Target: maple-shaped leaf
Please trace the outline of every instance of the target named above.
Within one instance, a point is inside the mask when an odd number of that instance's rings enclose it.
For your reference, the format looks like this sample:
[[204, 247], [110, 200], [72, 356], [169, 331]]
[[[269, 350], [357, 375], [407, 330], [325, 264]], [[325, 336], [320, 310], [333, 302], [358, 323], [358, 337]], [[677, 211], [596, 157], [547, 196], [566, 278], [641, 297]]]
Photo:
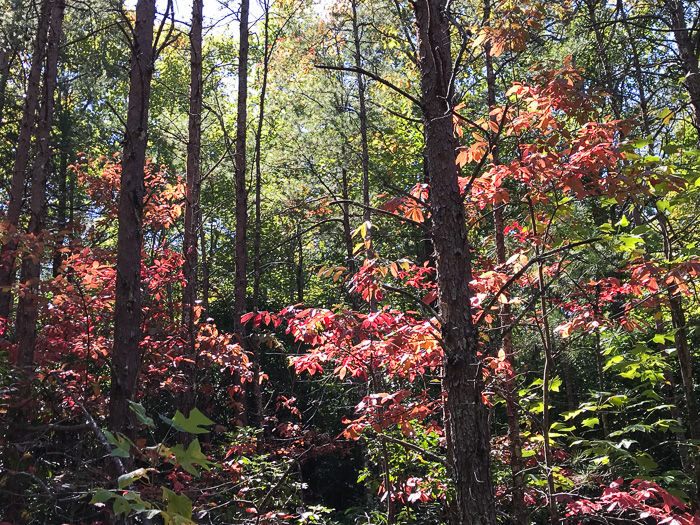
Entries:
[[185, 495], [179, 495], [165, 487], [163, 487], [163, 501], [167, 501], [167, 509], [162, 514], [166, 523], [173, 523], [184, 524], [195, 523], [191, 520], [192, 516], [192, 501]]
[[190, 444], [186, 451], [181, 443], [171, 448], [171, 452], [175, 457], [178, 464], [187, 472], [197, 477], [200, 475], [194, 465], [198, 465], [209, 471], [212, 462], [208, 460], [206, 456], [202, 453], [198, 439], [194, 439]]
[[203, 426], [207, 426], [215, 424], [200, 411], [195, 407], [190, 413], [189, 417], [186, 417], [178, 410], [172, 420], [173, 422], [185, 432], [195, 434], [200, 434], [210, 432], [206, 429], [200, 427]]

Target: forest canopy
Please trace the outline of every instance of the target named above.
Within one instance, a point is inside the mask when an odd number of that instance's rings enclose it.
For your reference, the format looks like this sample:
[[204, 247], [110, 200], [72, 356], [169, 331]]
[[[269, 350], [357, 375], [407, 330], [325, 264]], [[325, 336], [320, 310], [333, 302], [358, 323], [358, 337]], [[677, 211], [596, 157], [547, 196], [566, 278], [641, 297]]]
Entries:
[[700, 3], [687, 0], [501, 0], [254, 0], [192, 0], [191, 4], [145, 0], [1, 0], [0, 53], [0, 525], [87, 523], [409, 525], [583, 524], [700, 525], [700, 302], [696, 281], [700, 270]]

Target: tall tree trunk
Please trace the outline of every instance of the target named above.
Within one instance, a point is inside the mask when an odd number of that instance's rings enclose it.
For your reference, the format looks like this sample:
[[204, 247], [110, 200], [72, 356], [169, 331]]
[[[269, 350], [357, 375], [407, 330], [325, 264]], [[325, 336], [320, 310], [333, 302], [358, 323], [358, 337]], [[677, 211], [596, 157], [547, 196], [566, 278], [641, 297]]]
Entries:
[[[261, 89], [260, 93], [258, 123], [255, 138], [255, 219], [253, 254], [253, 270], [254, 276], [252, 304], [253, 311], [258, 311], [261, 275], [261, 256], [260, 252], [262, 231], [261, 202], [262, 178], [261, 166], [262, 144], [262, 135], [264, 123], [265, 107], [270, 56], [272, 51], [269, 44], [269, 2], [263, 2], [264, 16], [263, 63]], [[252, 346], [252, 355], [253, 377], [251, 385], [254, 409], [251, 413], [253, 423], [259, 429], [257, 443], [258, 451], [262, 452], [264, 443], [263, 426], [263, 403], [261, 387], [261, 369], [260, 365], [261, 353], [261, 347], [257, 339]]]
[[[550, 513], [550, 523], [557, 525], [559, 521], [558, 511], [555, 497], [554, 472], [550, 441], [550, 420], [549, 415], [550, 383], [554, 369], [554, 356], [555, 350], [549, 323], [547, 307], [547, 298], [545, 293], [544, 264], [540, 259], [537, 264], [538, 278], [538, 285], [540, 293], [540, 303], [541, 317], [536, 321], [541, 337], [544, 348], [544, 354], [545, 360], [542, 383], [542, 400], [543, 404], [542, 425], [543, 448], [547, 481], [547, 494]], [[533, 232], [537, 232], [535, 213], [532, 201], [528, 196], [529, 211]], [[534, 243], [535, 256], [539, 258], [541, 251], [540, 244]]]
[[[363, 203], [364, 207], [363, 212], [363, 220], [367, 222], [371, 221], [369, 179], [369, 156], [367, 132], [366, 93], [365, 81], [362, 73], [357, 72], [356, 79], [358, 86], [359, 113], [361, 141], [361, 157], [362, 179]], [[357, 9], [357, 0], [351, 1], [352, 13], [352, 25], [353, 33], [355, 66], [358, 70], [362, 68], [361, 43], [358, 20]], [[367, 231], [367, 237], [371, 236], [369, 228]]]
[[117, 261], [116, 270], [114, 343], [111, 367], [111, 382], [109, 412], [109, 427], [130, 437], [135, 436], [136, 424], [129, 403], [135, 396], [142, 358], [140, 350], [142, 308], [141, 303], [141, 272], [143, 232], [144, 171], [146, 156], [149, 104], [154, 57], [153, 52], [153, 29], [155, 18], [155, 0], [138, 0], [131, 51], [130, 85], [121, 176], [121, 186], [118, 213]]
[[185, 283], [182, 300], [182, 321], [187, 334], [187, 343], [185, 347], [185, 375], [187, 384], [181, 400], [181, 410], [186, 416], [195, 407], [197, 363], [195, 313], [197, 290], [198, 241], [198, 232], [197, 215], [200, 207], [201, 149], [201, 117], [203, 101], [202, 58], [202, 17], [203, 0], [193, 0], [190, 36], [190, 81], [189, 114], [186, 177], [186, 189], [183, 250], [184, 259], [183, 272]]
[[35, 123], [42, 67], [46, 53], [47, 35], [53, 0], [42, 0], [35, 42], [28, 80], [19, 134], [17, 141], [11, 182], [10, 195], [7, 212], [3, 226], [4, 232], [8, 237], [7, 242], [2, 244], [0, 251], [0, 319], [5, 320], [9, 318], [12, 301], [12, 294], [10, 289], [14, 273], [15, 252], [17, 245], [16, 235], [23, 202], [27, 166], [29, 160], [31, 136]]
[[[692, 362], [686, 324], [686, 317], [680, 292], [676, 283], [674, 282], [668, 286], [667, 291], [672, 324], [674, 331], [674, 339], [683, 389], [683, 397], [689, 429], [690, 438], [695, 442], [700, 442], [700, 416], [693, 376]], [[657, 216], [664, 243], [664, 254], [667, 261], [672, 261], [674, 257], [674, 252], [672, 244], [670, 227], [667, 217], [660, 211]], [[700, 501], [700, 456], [697, 452], [691, 456], [694, 472], [695, 490], [694, 501]]]
[[37, 155], [32, 175], [30, 209], [29, 233], [35, 240], [34, 252], [25, 255], [22, 262], [21, 280], [27, 287], [19, 301], [16, 320], [18, 349], [18, 365], [28, 371], [33, 368], [37, 318], [40, 305], [39, 295], [39, 285], [44, 246], [44, 240], [40, 240], [45, 228], [47, 208], [47, 178], [51, 156], [50, 139], [53, 119], [54, 99], [57, 77], [60, 42], [65, 9], [65, 0], [55, 0], [52, 7], [42, 99], [37, 128]]
[[687, 28], [685, 4], [683, 0], [665, 0], [664, 5], [670, 17], [672, 31], [679, 53], [679, 62], [684, 75], [683, 84], [689, 96], [692, 121], [700, 141], [700, 69], [698, 63], [698, 38], [700, 34], [696, 31], [693, 35], [693, 29]]
[[[247, 351], [248, 343], [241, 317], [246, 313], [247, 273], [247, 198], [246, 175], [246, 138], [247, 116], [247, 72], [249, 45], [249, 29], [248, 25], [249, 5], [249, 0], [241, 0], [239, 49], [237, 115], [235, 146], [235, 172], [236, 218], [235, 251], [236, 260], [234, 288], [234, 306], [233, 319], [234, 331], [238, 336], [241, 344]], [[241, 414], [241, 423], [246, 424], [246, 415], [244, 409]], [[241, 396], [240, 403], [245, 407], [245, 396]]]
[[596, 41], [596, 53], [602, 69], [603, 78], [603, 82], [605, 89], [611, 97], [611, 107], [617, 119], [621, 119], [621, 98], [619, 93], [614, 84], [614, 80], [612, 71], [606, 50], [606, 36], [601, 30], [600, 24], [598, 23], [596, 11], [597, 5], [597, 0], [586, 0], [586, 5], [588, 9], [589, 17]]
[[236, 257], [234, 303], [234, 325], [236, 333], [243, 338], [243, 328], [240, 317], [246, 313], [247, 263], [247, 199], [246, 176], [246, 135], [247, 113], [247, 67], [249, 47], [249, 30], [248, 26], [249, 0], [242, 0], [240, 14], [240, 39], [239, 46], [237, 118], [235, 144], [235, 184], [236, 206], [236, 240], [235, 253]]
[[203, 316], [208, 319], [209, 313], [209, 291], [210, 287], [209, 278], [209, 252], [213, 253], [213, 246], [215, 239], [211, 238], [211, 245], [210, 250], [207, 249], [206, 236], [201, 206], [201, 201], [197, 214], [196, 220], [198, 225], [201, 256], [201, 279], [202, 289], [201, 294], [202, 298]]
[[482, 370], [476, 330], [473, 324], [469, 283], [472, 279], [470, 246], [467, 238], [466, 217], [456, 172], [456, 145], [451, 116], [452, 106], [450, 80], [452, 76], [449, 23], [445, 11], [445, 0], [417, 0], [414, 4], [417, 32], [424, 130], [431, 189], [430, 209], [433, 221], [432, 236], [436, 254], [441, 332], [445, 360], [443, 386], [446, 393], [449, 416], [448, 421], [452, 453], [452, 477], [455, 486], [457, 521], [460, 525], [491, 525], [496, 523], [490, 464], [490, 433], [487, 409], [482, 400], [483, 387]]
[[[501, 346], [505, 356], [505, 360], [509, 367], [504, 382], [504, 390], [507, 416], [509, 453], [512, 482], [512, 497], [514, 517], [517, 523], [525, 523], [526, 515], [524, 496], [524, 485], [522, 473], [522, 444], [520, 436], [519, 404], [517, 379], [515, 375], [516, 367], [511, 325], [513, 321], [510, 304], [501, 304], [499, 316], [502, 333]], [[506, 263], [506, 256], [503, 213], [504, 205], [496, 204], [493, 209], [494, 231], [497, 261], [500, 266]], [[487, 84], [487, 98], [489, 111], [496, 107], [496, 80], [490, 42], [484, 46]], [[500, 164], [499, 139], [494, 135], [492, 139], [491, 155], [494, 165]], [[490, 0], [485, 1], [485, 17], [487, 24], [491, 15]], [[495, 115], [489, 118], [498, 125]]]
[[63, 102], [64, 98], [59, 90], [57, 101], [58, 118], [61, 138], [60, 143], [60, 156], [58, 172], [59, 193], [57, 207], [57, 214], [55, 226], [56, 230], [56, 237], [53, 256], [52, 271], [54, 277], [58, 276], [64, 257], [61, 251], [65, 238], [65, 233], [68, 226], [67, 220], [68, 198], [68, 182], [69, 176], [68, 159], [72, 157], [72, 148], [71, 125], [70, 113], [68, 109], [63, 107]]

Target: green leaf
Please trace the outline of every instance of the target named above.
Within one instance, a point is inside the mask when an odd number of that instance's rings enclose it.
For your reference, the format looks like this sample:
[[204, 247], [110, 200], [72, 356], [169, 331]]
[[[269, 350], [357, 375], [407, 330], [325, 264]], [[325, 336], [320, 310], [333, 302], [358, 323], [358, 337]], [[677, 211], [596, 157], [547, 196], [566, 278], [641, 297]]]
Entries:
[[128, 473], [119, 476], [118, 481], [118, 488], [122, 489], [133, 483], [136, 480], [144, 478], [148, 479], [148, 472], [155, 470], [153, 469], [140, 468]]
[[201, 451], [200, 445], [198, 439], [194, 439], [190, 444], [187, 450], [180, 444], [175, 446], [170, 450], [176, 459], [178, 464], [187, 472], [195, 476], [199, 477], [199, 473], [194, 465], [198, 465], [207, 470], [211, 470], [209, 465], [213, 464]]
[[595, 417], [591, 417], [586, 419], [582, 421], [583, 426], [590, 428], [592, 428], [600, 423], [599, 418]]
[[628, 226], [630, 223], [630, 222], [624, 214], [621, 219], [616, 225], [624, 228]]
[[172, 420], [172, 421], [186, 432], [194, 434], [200, 434], [209, 432], [209, 430], [200, 427], [203, 426], [213, 425], [214, 423], [195, 407], [190, 413], [189, 417], [186, 417], [178, 410]]
[[115, 494], [108, 490], [101, 488], [96, 490], [94, 494], [89, 503], [91, 504], [98, 503], [103, 503], [109, 500], [113, 497], [115, 497]]
[[118, 516], [118, 515], [123, 514], [126, 516], [131, 512], [131, 506], [128, 500], [122, 496], [116, 495], [115, 501], [113, 504], [113, 508], [114, 514]]
[[116, 448], [111, 451], [111, 456], [115, 457], [126, 458], [130, 457], [130, 447], [135, 446], [133, 442], [128, 438], [120, 434], [113, 435], [109, 430], [102, 430], [109, 443], [116, 447]]
[[150, 417], [147, 416], [146, 411], [142, 404], [129, 401], [130, 409], [135, 412], [137, 420], [141, 423], [147, 425], [148, 429], [155, 430], [155, 425], [154, 420]]
[[166, 512], [170, 514], [181, 516], [189, 520], [192, 518], [192, 501], [185, 495], [179, 495], [163, 486], [163, 501], [167, 501], [167, 507]]

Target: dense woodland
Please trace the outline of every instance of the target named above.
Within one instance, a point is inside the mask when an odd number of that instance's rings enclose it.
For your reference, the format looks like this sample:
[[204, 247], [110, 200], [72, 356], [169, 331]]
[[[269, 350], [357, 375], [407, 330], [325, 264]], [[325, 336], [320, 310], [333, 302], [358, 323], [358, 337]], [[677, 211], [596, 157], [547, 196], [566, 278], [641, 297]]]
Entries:
[[342, 0], [314, 3], [310, 0], [193, 0], [192, 4], [150, 0], [3, 0], [0, 27], [0, 390], [0, 523], [5, 524], [497, 524], [700, 524], [700, 295], [700, 4], [686, 0]]

